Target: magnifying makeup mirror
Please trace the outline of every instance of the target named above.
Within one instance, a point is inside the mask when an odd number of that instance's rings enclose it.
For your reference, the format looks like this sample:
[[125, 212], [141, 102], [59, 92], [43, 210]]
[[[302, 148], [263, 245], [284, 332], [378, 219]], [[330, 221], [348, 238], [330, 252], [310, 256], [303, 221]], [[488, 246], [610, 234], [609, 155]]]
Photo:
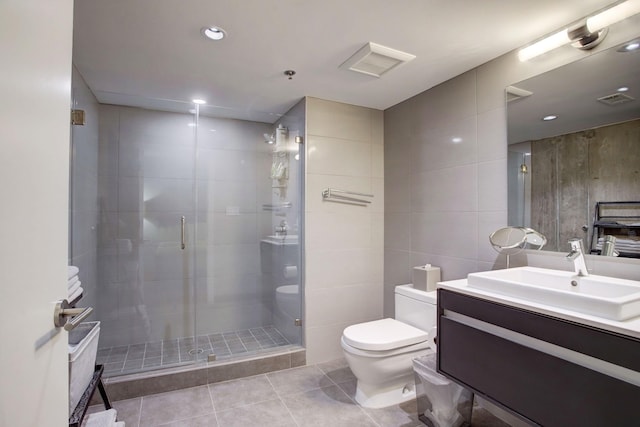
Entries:
[[530, 228], [518, 227], [505, 227], [497, 230], [490, 235], [489, 239], [492, 246], [497, 252], [506, 256], [506, 267], [510, 268], [510, 256], [518, 253], [527, 247], [527, 245], [536, 246], [539, 251], [547, 242], [546, 237], [540, 233]]

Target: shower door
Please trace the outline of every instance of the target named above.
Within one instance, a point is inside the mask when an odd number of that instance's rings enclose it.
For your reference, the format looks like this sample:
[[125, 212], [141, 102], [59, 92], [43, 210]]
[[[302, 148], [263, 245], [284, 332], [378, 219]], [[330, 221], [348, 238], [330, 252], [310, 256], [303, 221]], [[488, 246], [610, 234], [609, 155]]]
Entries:
[[183, 114], [116, 106], [101, 105], [99, 109], [100, 131], [100, 148], [99, 195], [97, 316], [101, 322], [99, 361], [105, 364], [106, 372], [110, 375], [190, 362], [197, 358], [193, 338], [195, 334], [194, 312], [195, 196], [195, 171], [197, 115]]
[[[196, 234], [197, 238], [196, 277], [196, 331], [198, 335], [199, 350], [220, 359], [301, 343], [300, 313], [300, 278], [301, 242], [299, 237], [301, 197], [301, 168], [295, 136], [302, 135], [304, 120], [289, 125], [291, 129], [272, 124], [238, 120], [219, 119], [200, 116], [197, 143]], [[279, 291], [289, 284], [285, 310]], [[280, 235], [275, 240], [276, 229]]]
[[215, 359], [223, 359], [301, 343], [301, 252], [302, 162], [295, 136], [303, 136], [304, 115], [285, 116], [276, 124], [201, 116], [199, 107], [189, 103], [176, 103], [172, 112], [99, 104], [74, 72], [75, 107], [86, 112], [86, 126], [73, 127], [72, 152], [70, 263], [78, 266], [85, 294], [78, 305], [95, 307], [93, 319], [101, 322], [97, 363], [105, 365], [105, 375], [112, 376]]

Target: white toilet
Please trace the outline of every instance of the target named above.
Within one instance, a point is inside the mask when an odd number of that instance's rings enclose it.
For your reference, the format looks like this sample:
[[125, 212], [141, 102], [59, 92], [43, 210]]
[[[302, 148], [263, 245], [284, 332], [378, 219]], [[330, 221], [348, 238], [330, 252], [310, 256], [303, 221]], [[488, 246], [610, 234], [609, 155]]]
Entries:
[[285, 338], [290, 343], [299, 343], [300, 329], [296, 324], [296, 319], [301, 318], [301, 305], [299, 289], [299, 285], [294, 285], [282, 285], [277, 287], [275, 291], [275, 305], [273, 313], [273, 323], [276, 328]]
[[435, 350], [436, 304], [436, 291], [428, 292], [417, 290], [410, 285], [400, 285], [395, 288], [395, 320], [390, 318], [357, 324], [347, 327], [343, 332], [341, 342], [347, 362], [357, 380], [356, 400], [362, 407], [379, 408], [401, 403], [415, 398], [415, 387], [412, 360]]

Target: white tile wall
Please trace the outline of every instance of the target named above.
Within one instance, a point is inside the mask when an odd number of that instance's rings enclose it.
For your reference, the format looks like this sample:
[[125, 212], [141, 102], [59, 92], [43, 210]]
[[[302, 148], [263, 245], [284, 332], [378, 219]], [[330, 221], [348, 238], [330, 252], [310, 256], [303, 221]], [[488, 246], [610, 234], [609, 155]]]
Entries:
[[[383, 228], [385, 204], [384, 181], [383, 115], [381, 111], [312, 98], [306, 98], [307, 133], [306, 156], [306, 204], [305, 209], [306, 233], [305, 330], [307, 354], [307, 363], [318, 363], [342, 357], [340, 339], [343, 329], [350, 324], [381, 318], [383, 310], [383, 251], [384, 239]], [[374, 194], [372, 204], [365, 207], [321, 201], [321, 191], [328, 187]]]
[[[489, 233], [507, 224], [506, 159], [507, 155], [506, 114], [504, 88], [509, 85], [613, 46], [637, 35], [640, 16], [635, 16], [616, 25], [602, 44], [592, 51], [584, 52], [567, 46], [525, 63], [519, 62], [515, 50], [386, 110], [384, 127], [386, 216], [385, 221], [385, 280], [386, 298], [392, 298], [392, 286], [410, 281], [410, 267], [428, 262], [441, 267], [443, 280], [462, 278], [469, 273], [503, 266], [506, 260], [493, 251], [488, 242]], [[392, 301], [385, 301], [385, 315], [392, 315]], [[450, 143], [454, 135], [463, 139], [459, 144]], [[411, 215], [409, 230], [405, 220]]]
[[332, 175], [344, 175], [347, 171], [350, 176], [372, 177], [372, 165], [371, 144], [367, 143], [351, 141], [334, 137], [326, 137], [309, 134], [308, 141], [308, 156], [307, 173], [311, 174]]

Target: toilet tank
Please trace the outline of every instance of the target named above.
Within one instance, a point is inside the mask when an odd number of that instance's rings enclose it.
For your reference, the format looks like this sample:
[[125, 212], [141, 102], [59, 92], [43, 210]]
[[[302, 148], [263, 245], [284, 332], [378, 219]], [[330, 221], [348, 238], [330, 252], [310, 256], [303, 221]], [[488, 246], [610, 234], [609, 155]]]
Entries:
[[395, 319], [418, 328], [424, 331], [429, 331], [432, 327], [436, 326], [437, 295], [437, 291], [430, 291], [428, 292], [415, 289], [410, 285], [400, 285], [395, 287]]

